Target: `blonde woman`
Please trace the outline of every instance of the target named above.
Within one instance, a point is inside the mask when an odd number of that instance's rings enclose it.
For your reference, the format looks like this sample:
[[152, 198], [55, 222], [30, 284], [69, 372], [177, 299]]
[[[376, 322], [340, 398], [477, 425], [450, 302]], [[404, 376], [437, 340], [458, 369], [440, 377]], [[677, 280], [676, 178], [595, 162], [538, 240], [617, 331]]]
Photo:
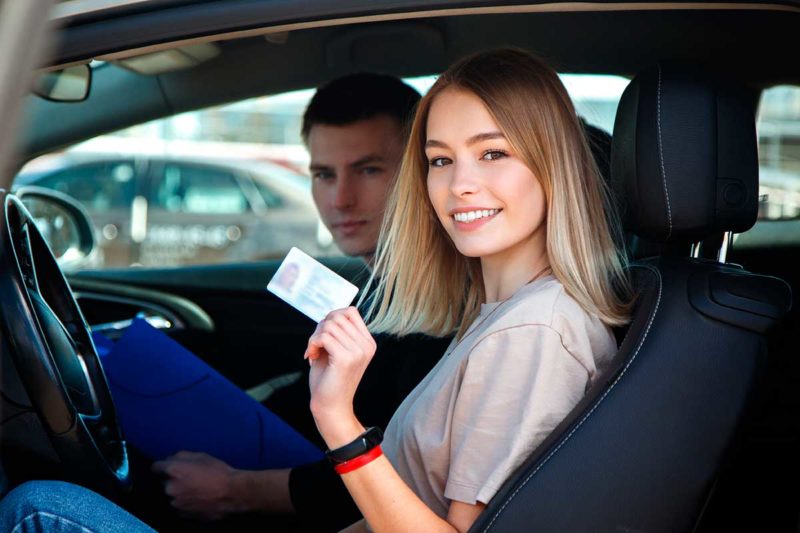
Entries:
[[[629, 291], [622, 257], [611, 236], [614, 217], [604, 210], [605, 193], [569, 97], [554, 70], [536, 58], [518, 49], [483, 52], [459, 62], [442, 75], [420, 103], [399, 175], [386, 214], [374, 272], [380, 284], [366, 324], [354, 307], [334, 312], [318, 325], [305, 354], [311, 363], [311, 409], [336, 468], [365, 518], [347, 531], [363, 531], [368, 523], [374, 531], [466, 531], [509, 475], [579, 401], [617, 349], [610, 327], [626, 323]], [[379, 431], [362, 427], [351, 407], [354, 391], [375, 350], [371, 332], [457, 334], [441, 361], [405, 400], [388, 425], [382, 445]]]

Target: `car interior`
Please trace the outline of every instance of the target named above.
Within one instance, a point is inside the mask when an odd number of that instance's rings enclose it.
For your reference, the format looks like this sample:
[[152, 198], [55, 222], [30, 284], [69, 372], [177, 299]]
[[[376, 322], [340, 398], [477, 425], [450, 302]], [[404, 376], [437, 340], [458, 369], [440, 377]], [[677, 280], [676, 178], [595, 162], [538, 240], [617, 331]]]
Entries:
[[[800, 86], [797, 33], [800, 5], [794, 2], [763, 4], [588, 3], [412, 1], [278, 2], [153, 0], [80, 12], [63, 5], [56, 15], [59, 37], [46, 66], [91, 65], [91, 84], [85, 100], [66, 103], [31, 95], [25, 100], [18, 164], [109, 132], [184, 112], [260, 96], [312, 88], [349, 72], [374, 71], [405, 77], [435, 75], [462, 56], [492, 47], [517, 46], [542, 56], [561, 73], [620, 75], [631, 80], [619, 103], [609, 149], [602, 134], [592, 136], [592, 148], [622, 214], [637, 296], [631, 324], [617, 332], [620, 349], [610, 370], [496, 495], [470, 531], [712, 531], [735, 528], [795, 531], [800, 524], [798, 499], [800, 382], [792, 339], [798, 327], [796, 288], [800, 282], [800, 229], [796, 219], [759, 219], [759, 157], [755, 125], [761, 93], [774, 86]], [[3, 382], [0, 451], [4, 474], [11, 484], [48, 475], [75, 479], [107, 494], [134, 486], [110, 397], [73, 367], [75, 350], [44, 317], [54, 315], [64, 323], [86, 366], [99, 366], [86, 330], [117, 332], [138, 315], [163, 320], [164, 331], [245, 391], [299, 371], [313, 323], [264, 290], [280, 261], [231, 262], [199, 266], [93, 269], [72, 265], [62, 275], [14, 197], [2, 207], [8, 227], [0, 239], [9, 277], [1, 282]], [[320, 261], [344, 277], [362, 286], [368, 272], [360, 258], [330, 257]], [[76, 406], [75, 394], [53, 386], [59, 375], [68, 386], [91, 394], [91, 403]], [[285, 419], [302, 418], [304, 406], [283, 406]], [[72, 422], [76, 412], [102, 414], [76, 427]]]

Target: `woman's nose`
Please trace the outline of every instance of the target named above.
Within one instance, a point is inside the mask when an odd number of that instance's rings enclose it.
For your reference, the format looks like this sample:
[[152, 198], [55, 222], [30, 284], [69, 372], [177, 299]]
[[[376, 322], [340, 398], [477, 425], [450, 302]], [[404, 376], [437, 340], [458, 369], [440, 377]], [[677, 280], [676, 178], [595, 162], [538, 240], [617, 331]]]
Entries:
[[475, 193], [479, 188], [479, 181], [476, 174], [474, 166], [464, 162], [454, 162], [452, 165], [452, 172], [451, 176], [450, 189], [453, 194], [457, 196], [461, 196]]

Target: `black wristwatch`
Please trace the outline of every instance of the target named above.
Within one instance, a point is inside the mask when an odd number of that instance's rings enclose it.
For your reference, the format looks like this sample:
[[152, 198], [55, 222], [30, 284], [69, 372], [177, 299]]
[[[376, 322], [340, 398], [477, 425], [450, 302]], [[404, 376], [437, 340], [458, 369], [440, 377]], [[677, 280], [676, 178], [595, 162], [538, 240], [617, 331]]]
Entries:
[[383, 437], [383, 432], [379, 427], [375, 426], [369, 428], [353, 441], [341, 447], [331, 450], [325, 452], [327, 457], [333, 465], [341, 464], [351, 460], [364, 454], [381, 444]]

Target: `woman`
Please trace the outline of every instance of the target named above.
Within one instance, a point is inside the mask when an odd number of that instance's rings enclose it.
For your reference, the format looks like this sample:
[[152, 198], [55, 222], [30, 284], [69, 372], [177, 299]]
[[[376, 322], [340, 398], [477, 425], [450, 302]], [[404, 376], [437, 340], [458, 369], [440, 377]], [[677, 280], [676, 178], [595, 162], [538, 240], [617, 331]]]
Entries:
[[[604, 204], [604, 190], [569, 97], [555, 72], [535, 57], [516, 49], [484, 52], [459, 62], [442, 75], [420, 103], [400, 173], [387, 209], [374, 274], [379, 280], [378, 296], [368, 313], [369, 327], [354, 308], [335, 311], [318, 325], [305, 354], [311, 365], [311, 410], [346, 486], [374, 531], [466, 531], [509, 475], [577, 403], [617, 349], [609, 327], [626, 323], [629, 291], [621, 253], [615, 248]], [[370, 331], [404, 335], [415, 331], [439, 336], [458, 332], [442, 360], [400, 406], [388, 426], [381, 452], [374, 429], [366, 436], [371, 444], [358, 440], [365, 432], [352, 410], [352, 395], [375, 350]], [[363, 520], [347, 530], [366, 530]]]
[[[367, 521], [375, 531], [466, 531], [509, 475], [577, 403], [617, 349], [609, 327], [626, 323], [629, 291], [621, 253], [614, 247], [603, 188], [569, 97], [554, 71], [533, 56], [519, 50], [496, 50], [466, 58], [443, 74], [420, 104], [399, 174], [385, 217], [373, 275], [379, 291], [369, 307], [367, 325], [354, 307], [333, 312], [319, 324], [304, 353], [310, 364], [311, 410], [336, 468], [365, 518], [347, 531], [365, 531]], [[353, 413], [352, 396], [376, 348], [370, 331], [403, 335], [416, 332], [442, 336], [457, 332], [444, 357], [400, 406], [388, 426], [382, 447], [375, 429], [366, 431]], [[31, 491], [42, 488], [33, 483], [21, 489]], [[18, 517], [23, 507], [14, 505]]]

